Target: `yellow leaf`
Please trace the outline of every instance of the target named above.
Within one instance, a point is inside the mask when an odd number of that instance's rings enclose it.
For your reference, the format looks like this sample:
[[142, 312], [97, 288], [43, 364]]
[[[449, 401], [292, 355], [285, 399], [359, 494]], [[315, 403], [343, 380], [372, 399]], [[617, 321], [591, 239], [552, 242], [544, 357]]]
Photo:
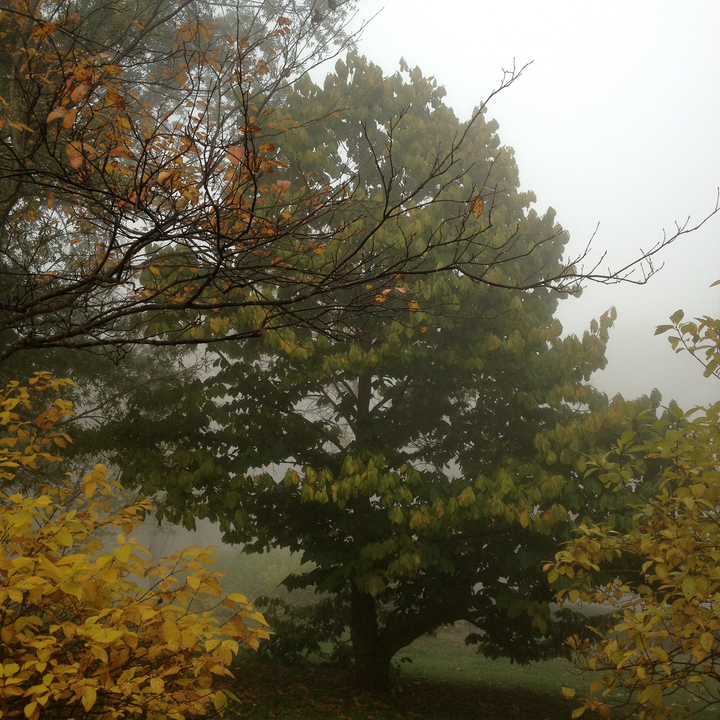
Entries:
[[574, 697], [576, 693], [574, 689], [562, 686], [562, 692], [563, 696], [569, 699]]
[[640, 692], [638, 696], [638, 700], [640, 703], [649, 702], [656, 707], [661, 705], [663, 695], [661, 687], [657, 685], [649, 685]]
[[179, 647], [180, 637], [180, 632], [175, 622], [168, 620], [163, 623], [162, 628], [165, 639], [168, 645], [176, 649]]
[[37, 707], [37, 701], [36, 703], [35, 701], [30, 703], [24, 707], [24, 713], [25, 717], [30, 718], [34, 713]]
[[247, 604], [248, 600], [246, 596], [239, 593], [232, 593], [227, 596], [227, 599], [231, 600], [238, 603]]
[[573, 711], [571, 716], [573, 720], [574, 720], [579, 717], [584, 713], [587, 708], [585, 705], [574, 710]]
[[477, 218], [481, 216], [484, 206], [484, 201], [481, 195], [477, 194], [471, 201], [470, 205], [472, 214]]
[[104, 628], [96, 628], [91, 634], [93, 641], [100, 642], [111, 643], [123, 636], [123, 632], [122, 631], [109, 628]]
[[90, 711], [94, 705], [96, 701], [97, 695], [95, 688], [90, 686], [85, 686], [81, 702], [86, 712]]
[[220, 711], [227, 706], [227, 698], [223, 691], [219, 690], [213, 694], [213, 704], [216, 711]]
[[117, 548], [113, 551], [114, 554], [121, 563], [127, 563], [129, 559], [132, 552], [132, 547], [129, 543]]
[[3, 665], [2, 669], [4, 677], [10, 677], [16, 674], [20, 670], [20, 666], [15, 663], [9, 663], [4, 665]]
[[55, 537], [56, 542], [61, 545], [67, 547], [71, 547], [74, 541], [72, 534], [66, 530], [62, 530], [56, 534]]
[[201, 579], [195, 575], [191, 575], [187, 577], [186, 581], [188, 585], [192, 590], [197, 591], [201, 584]]
[[705, 651], [709, 653], [712, 649], [714, 643], [714, 639], [712, 633], [704, 632], [700, 637], [700, 645]]
[[70, 582], [66, 582], [61, 585], [61, 590], [68, 595], [71, 595], [75, 597], [79, 600], [82, 600], [83, 596], [82, 587], [78, 583]]
[[691, 600], [694, 597], [696, 590], [695, 582], [693, 578], [688, 576], [683, 580], [682, 585], [682, 590], [683, 594], [687, 600]]
[[153, 677], [150, 681], [150, 685], [153, 692], [157, 694], [162, 693], [165, 688], [165, 684], [162, 679], [157, 677]]

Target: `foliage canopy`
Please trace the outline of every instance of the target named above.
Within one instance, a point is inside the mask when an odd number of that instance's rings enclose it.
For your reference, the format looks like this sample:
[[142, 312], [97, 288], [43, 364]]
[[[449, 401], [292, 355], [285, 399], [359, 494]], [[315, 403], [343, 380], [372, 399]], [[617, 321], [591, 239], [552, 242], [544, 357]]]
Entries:
[[[346, 319], [345, 338], [328, 337], [308, 329], [273, 333], [237, 346], [225, 345], [208, 357], [215, 366], [185, 389], [181, 420], [168, 410], [179, 399], [149, 394], [133, 406], [132, 423], [113, 426], [109, 451], [127, 478], [144, 477], [146, 493], [165, 492], [161, 515], [192, 526], [197, 516], [219, 521], [228, 541], [245, 543], [247, 551], [279, 546], [300, 552], [315, 568], [285, 581], [290, 588], [313, 587], [335, 599], [328, 632], [350, 628], [359, 683], [367, 687], [383, 687], [392, 655], [421, 634], [462, 619], [474, 623], [485, 653], [526, 661], [562, 652], [568, 629], [549, 621], [551, 596], [541, 566], [569, 536], [570, 512], [605, 518], [620, 510], [594, 486], [582, 484], [582, 450], [596, 449], [612, 439], [605, 426], [621, 412], [586, 382], [593, 371], [604, 366], [604, 348], [613, 314], [609, 313], [582, 338], [565, 337], [554, 315], [559, 297], [548, 286], [518, 290], [528, 278], [563, 272], [562, 255], [567, 238], [550, 211], [541, 216], [529, 207], [534, 197], [518, 190], [518, 173], [510, 149], [500, 150], [496, 124], [479, 115], [470, 126], [461, 124], [442, 102], [442, 90], [414, 69], [387, 78], [363, 58], [350, 55], [320, 87], [303, 78], [287, 95], [285, 110], [305, 131], [284, 141], [318, 176], [330, 178], [349, 158], [361, 168], [357, 193], [370, 198], [384, 187], [383, 165], [371, 152], [387, 125], [393, 126], [392, 144], [405, 160], [399, 176], [411, 188], [425, 176], [429, 151], [446, 137], [463, 132], [467, 158], [457, 158], [454, 182], [442, 191], [448, 201], [417, 203], [415, 211], [375, 230], [376, 262], [392, 267], [407, 244], [437, 242], [426, 262], [448, 269], [456, 262], [457, 243], [439, 241], [455, 227], [480, 222], [489, 271], [480, 284], [467, 272], [397, 274], [397, 287], [379, 294], [373, 285], [345, 289], [342, 301], [351, 306], [372, 291], [378, 310]], [[495, 183], [478, 218], [448, 215], [447, 209], [464, 203], [491, 174]], [[334, 106], [341, 97], [353, 114], [327, 117], [325, 124], [306, 121]], [[347, 224], [339, 212], [329, 220], [341, 233]], [[137, 449], [132, 458], [123, 457], [129, 444]], [[589, 422], [588, 408], [600, 413]]]

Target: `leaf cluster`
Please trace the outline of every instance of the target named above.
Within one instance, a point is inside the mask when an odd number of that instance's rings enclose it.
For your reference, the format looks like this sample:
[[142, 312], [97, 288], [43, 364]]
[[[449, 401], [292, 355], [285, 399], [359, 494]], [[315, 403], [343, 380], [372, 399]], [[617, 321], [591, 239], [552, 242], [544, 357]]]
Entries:
[[[115, 512], [109, 503], [121, 486], [109, 481], [107, 469], [99, 465], [78, 484], [65, 480], [30, 494], [0, 492], [0, 713], [6, 718], [75, 717], [123, 718], [142, 713], [181, 720], [224, 710], [229, 694], [213, 687], [214, 679], [231, 675], [229, 667], [240, 643], [256, 648], [259, 639], [268, 637], [263, 618], [239, 593], [222, 598], [217, 575], [204, 568], [213, 558], [207, 550], [192, 547], [155, 563], [143, 556], [147, 554], [130, 536], [150, 508], [144, 500]], [[71, 410], [61, 399], [32, 422], [19, 420], [18, 408], [31, 409], [31, 393], [60, 389], [64, 383], [40, 374], [25, 388], [14, 382], [0, 397], [1, 421], [6, 430], [0, 453], [5, 485], [12, 484], [14, 469], [60, 459], [38, 448], [63, 436], [52, 433], [53, 421]], [[220, 627], [212, 614], [213, 604], [228, 606], [233, 615]], [[98, 536], [105, 530], [121, 530], [114, 547], [105, 548]]]
[[[614, 611], [612, 626], [592, 641], [575, 637], [569, 641], [579, 667], [603, 673], [592, 685], [591, 694], [574, 713], [575, 718], [588, 708], [598, 710], [603, 717], [609, 717], [611, 707], [620, 706], [642, 718], [661, 719], [683, 716], [719, 703], [718, 685], [720, 586], [720, 527], [718, 520], [720, 493], [717, 452], [720, 423], [720, 407], [718, 403], [684, 413], [675, 405], [642, 436], [633, 431], [625, 431], [611, 452], [595, 458], [589, 467], [611, 491], [630, 491], [629, 500], [634, 511], [630, 526], [619, 528], [603, 524], [583, 524], [576, 532], [574, 540], [547, 567], [549, 580], [562, 587], [557, 597], [604, 605]], [[699, 328], [680, 326], [681, 317], [674, 315], [672, 326], [658, 328], [661, 333], [675, 325], [689, 347], [697, 346]], [[654, 468], [660, 474], [651, 494], [639, 492]], [[710, 329], [704, 339], [709, 357], [718, 352]], [[632, 561], [635, 570], [627, 572], [627, 559]]]

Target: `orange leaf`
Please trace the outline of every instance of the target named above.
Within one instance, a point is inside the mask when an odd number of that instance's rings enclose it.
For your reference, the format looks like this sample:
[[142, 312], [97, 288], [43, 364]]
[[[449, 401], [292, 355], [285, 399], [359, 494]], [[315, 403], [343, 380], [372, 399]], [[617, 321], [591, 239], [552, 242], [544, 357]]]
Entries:
[[101, 69], [105, 73], [112, 75], [118, 75], [123, 73], [123, 68], [117, 65], [111, 64], [106, 64], [108, 65], [103, 65]]
[[242, 146], [230, 146], [226, 152], [226, 156], [233, 166], [237, 166], [245, 154], [245, 148]]
[[479, 194], [472, 199], [470, 204], [472, 213], [476, 218], [480, 217], [483, 211], [484, 205], [484, 201], [481, 195]]
[[66, 152], [70, 160], [70, 165], [75, 169], [81, 167], [84, 161], [83, 151], [91, 153], [92, 148], [78, 141], [73, 141], [66, 146]]
[[68, 112], [64, 107], [57, 107], [48, 114], [46, 122], [48, 123], [52, 121], [57, 118], [62, 117]]
[[78, 85], [73, 91], [71, 95], [71, 100], [75, 103], [81, 102], [87, 93], [88, 89], [87, 85]]
[[125, 104], [125, 97], [115, 90], [111, 88], [109, 88], [106, 93], [105, 98], [105, 107], [123, 107]]
[[291, 181], [287, 180], [277, 180], [276, 183], [277, 187], [284, 191], [289, 189], [291, 185]]
[[132, 159], [132, 154], [128, 148], [122, 146], [118, 146], [111, 149], [108, 154], [112, 157], [123, 157], [127, 159]]
[[92, 70], [86, 67], [79, 66], [75, 66], [73, 70], [73, 75], [77, 82], [84, 84], [91, 84], [94, 80], [93, 76], [94, 74]]
[[63, 127], [70, 128], [74, 124], [77, 114], [77, 109], [75, 108], [65, 113], [63, 120]]
[[41, 39], [46, 37], [53, 33], [60, 26], [56, 23], [48, 22], [39, 22], [31, 29], [30, 37], [37, 39]]

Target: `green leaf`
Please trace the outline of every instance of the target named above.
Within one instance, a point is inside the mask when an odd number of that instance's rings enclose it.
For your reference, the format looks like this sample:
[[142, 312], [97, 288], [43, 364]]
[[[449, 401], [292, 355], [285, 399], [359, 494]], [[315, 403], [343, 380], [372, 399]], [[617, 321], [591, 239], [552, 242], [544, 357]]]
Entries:
[[677, 310], [674, 314], [670, 316], [670, 320], [676, 325], [683, 319], [684, 315], [684, 314], [683, 310]]
[[657, 335], [662, 334], [669, 331], [674, 329], [674, 325], [659, 325], [661, 326], [657, 326], [654, 334]]

